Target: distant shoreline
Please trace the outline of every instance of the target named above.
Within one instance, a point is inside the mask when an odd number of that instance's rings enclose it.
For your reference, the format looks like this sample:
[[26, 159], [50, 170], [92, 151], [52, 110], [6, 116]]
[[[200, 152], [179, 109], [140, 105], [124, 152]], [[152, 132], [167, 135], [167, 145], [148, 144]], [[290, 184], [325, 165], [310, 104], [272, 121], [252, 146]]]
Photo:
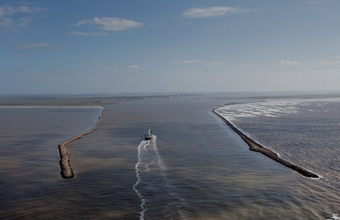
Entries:
[[105, 108], [104, 108], [102, 112], [98, 118], [98, 121], [96, 125], [90, 130], [84, 133], [73, 137], [59, 144], [58, 147], [60, 155], [60, 163], [61, 171], [60, 173], [63, 178], [72, 178], [74, 177], [74, 173], [70, 163], [70, 160], [67, 152], [66, 145], [87, 135], [97, 130], [99, 127], [102, 121], [102, 118], [104, 114]]
[[219, 117], [235, 132], [248, 144], [250, 150], [254, 151], [259, 152], [268, 157], [297, 172], [301, 174], [306, 177], [313, 178], [319, 178], [319, 176], [314, 173], [283, 159], [278, 156], [278, 154], [264, 147], [246, 135], [236, 127], [230, 122], [217, 112], [216, 110], [220, 108], [220, 107], [213, 109], [213, 113], [214, 113]]

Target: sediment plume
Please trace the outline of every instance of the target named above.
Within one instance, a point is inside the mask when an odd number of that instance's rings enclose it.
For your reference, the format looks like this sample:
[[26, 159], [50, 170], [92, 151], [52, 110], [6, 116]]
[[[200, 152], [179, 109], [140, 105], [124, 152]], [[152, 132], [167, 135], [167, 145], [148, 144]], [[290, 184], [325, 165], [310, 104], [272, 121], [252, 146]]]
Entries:
[[277, 153], [274, 152], [267, 148], [266, 148], [259, 144], [249, 137], [242, 132], [226, 119], [223, 116], [216, 112], [217, 108], [212, 111], [219, 117], [235, 132], [248, 144], [250, 150], [254, 151], [259, 152], [272, 159], [280, 163], [289, 168], [290, 168], [306, 177], [313, 178], [319, 178], [319, 176], [301, 167], [283, 159], [279, 157]]
[[66, 146], [66, 145], [87, 135], [97, 130], [99, 127], [102, 121], [102, 117], [104, 113], [104, 109], [101, 114], [98, 118], [98, 121], [96, 125], [90, 130], [84, 133], [73, 137], [59, 144], [58, 147], [60, 155], [60, 163], [61, 171], [60, 173], [63, 178], [72, 178], [74, 177], [74, 173], [72, 169], [67, 151]]

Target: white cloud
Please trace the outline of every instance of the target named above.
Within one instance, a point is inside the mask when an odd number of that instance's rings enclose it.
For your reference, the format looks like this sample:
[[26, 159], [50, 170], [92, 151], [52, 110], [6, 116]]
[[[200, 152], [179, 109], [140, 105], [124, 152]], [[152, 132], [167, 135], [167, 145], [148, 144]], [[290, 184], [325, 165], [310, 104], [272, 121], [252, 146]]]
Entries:
[[322, 60], [310, 62], [300, 63], [300, 62], [284, 60], [280, 60], [272, 66], [296, 66], [300, 68], [314, 68], [329, 65], [338, 65], [340, 64], [340, 60]]
[[322, 3], [324, 1], [322, 0], [314, 0], [316, 1], [311, 1], [307, 3], [309, 4], [315, 4]]
[[138, 65], [130, 65], [129, 67], [133, 69], [139, 69], [141, 67]]
[[40, 12], [45, 11], [48, 9], [41, 7], [33, 7], [25, 5], [15, 7], [8, 5], [2, 5], [4, 6], [0, 6], [0, 26], [5, 27], [9, 27], [15, 25], [19, 27], [27, 26], [32, 20], [32, 18], [30, 17], [19, 18], [14, 20], [12, 17], [15, 14], [29, 14], [31, 15]]
[[84, 36], [107, 36], [110, 34], [106, 33], [96, 32], [89, 33], [76, 31], [71, 31], [73, 32], [69, 32], [73, 35]]
[[174, 62], [172, 63], [174, 64], [188, 64], [199, 63], [203, 62], [200, 60], [182, 60], [184, 61]]
[[119, 18], [111, 17], [105, 17], [101, 18], [95, 17], [93, 19], [85, 20], [83, 20], [77, 23], [77, 26], [81, 26], [87, 24], [96, 24], [101, 26], [100, 28], [104, 30], [111, 31], [122, 31], [131, 28], [135, 28], [142, 27], [144, 24], [141, 22], [137, 22], [132, 20], [128, 20]]
[[323, 61], [318, 62], [319, 64], [324, 65], [333, 65], [340, 64], [340, 61], [339, 60], [337, 61], [332, 60], [334, 61], [321, 60]]
[[294, 61], [280, 60], [274, 64], [253, 63], [232, 67], [231, 70], [237, 73], [242, 73], [243, 75], [256, 76], [298, 76], [313, 75], [317, 76], [326, 75], [331, 75], [338, 74], [340, 65], [340, 61], [338, 57], [333, 60], [320, 60], [305, 62], [298, 62]]
[[31, 55], [29, 54], [19, 54], [15, 55], [9, 56], [7, 58], [13, 59], [18, 58], [27, 57]]
[[30, 22], [31, 24], [32, 18], [33, 17], [25, 17], [27, 18], [22, 18], [18, 20], [18, 24], [20, 27], [24, 27], [29, 25]]
[[107, 71], [109, 71], [116, 72], [120, 69], [116, 67], [106, 67], [102, 68], [102, 70]]
[[280, 60], [276, 63], [273, 65], [288, 66], [292, 66], [299, 65], [299, 63], [294, 61], [289, 61], [281, 59], [282, 60]]
[[0, 16], [0, 28], [2, 26], [3, 27], [7, 27], [12, 25], [13, 24], [13, 20], [10, 18], [1, 18]]
[[217, 61], [215, 62], [208, 62], [202, 63], [205, 65], [219, 65], [222, 63]]
[[5, 6], [0, 6], [0, 17], [10, 16], [16, 13], [21, 13], [32, 14], [43, 11], [45, 11], [48, 9], [41, 7], [30, 7], [26, 5], [22, 5], [22, 6], [15, 7], [8, 5], [3, 5]]
[[243, 9], [240, 7], [217, 6], [216, 6], [215, 7], [197, 8], [192, 8], [182, 13], [182, 16], [189, 18], [193, 18], [210, 17], [214, 17], [223, 16], [227, 14], [232, 14], [243, 13], [248, 12], [253, 10], [251, 9]]
[[22, 46], [21, 49], [28, 49], [43, 48], [52, 46], [52, 44], [46, 43], [40, 43], [36, 44], [27, 44]]
[[183, 61], [176, 62], [172, 62], [172, 64], [192, 64], [199, 63], [205, 65], [219, 65], [222, 63], [217, 61], [213, 62], [204, 62], [200, 60], [181, 60]]

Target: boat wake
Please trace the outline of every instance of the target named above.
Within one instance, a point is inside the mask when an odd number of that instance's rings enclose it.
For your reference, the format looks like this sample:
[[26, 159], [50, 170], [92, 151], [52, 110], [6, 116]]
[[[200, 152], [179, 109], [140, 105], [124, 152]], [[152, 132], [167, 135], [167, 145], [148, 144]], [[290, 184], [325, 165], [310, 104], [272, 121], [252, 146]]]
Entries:
[[340, 220], [340, 218], [337, 214], [333, 214], [332, 218], [330, 219], [326, 219], [329, 220]]
[[137, 158], [138, 160], [135, 167], [136, 176], [137, 180], [133, 187], [134, 190], [140, 198], [141, 202], [140, 209], [141, 207], [140, 220], [144, 220], [145, 216], [149, 219], [186, 219], [184, 213], [180, 210], [183, 206], [184, 200], [177, 195], [174, 191], [174, 188], [171, 184], [166, 174], [166, 169], [156, 145], [156, 140], [157, 138], [154, 134], [151, 140], [142, 140], [138, 147], [138, 154]]

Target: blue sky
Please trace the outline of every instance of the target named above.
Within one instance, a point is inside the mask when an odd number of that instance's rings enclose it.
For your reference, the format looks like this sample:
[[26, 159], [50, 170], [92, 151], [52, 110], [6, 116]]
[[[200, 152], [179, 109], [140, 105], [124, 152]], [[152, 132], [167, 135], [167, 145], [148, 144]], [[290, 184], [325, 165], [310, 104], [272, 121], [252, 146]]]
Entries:
[[169, 1], [151, 0], [102, 0], [98, 1], [90, 0], [55, 1], [35, 0], [30, 1], [2, 0], [0, 6], [0, 95], [15, 94], [67, 94], [197, 92], [257, 91], [318, 91], [339, 90], [340, 80], [340, 1], [336, 0], [213, 0], [173, 0]]

